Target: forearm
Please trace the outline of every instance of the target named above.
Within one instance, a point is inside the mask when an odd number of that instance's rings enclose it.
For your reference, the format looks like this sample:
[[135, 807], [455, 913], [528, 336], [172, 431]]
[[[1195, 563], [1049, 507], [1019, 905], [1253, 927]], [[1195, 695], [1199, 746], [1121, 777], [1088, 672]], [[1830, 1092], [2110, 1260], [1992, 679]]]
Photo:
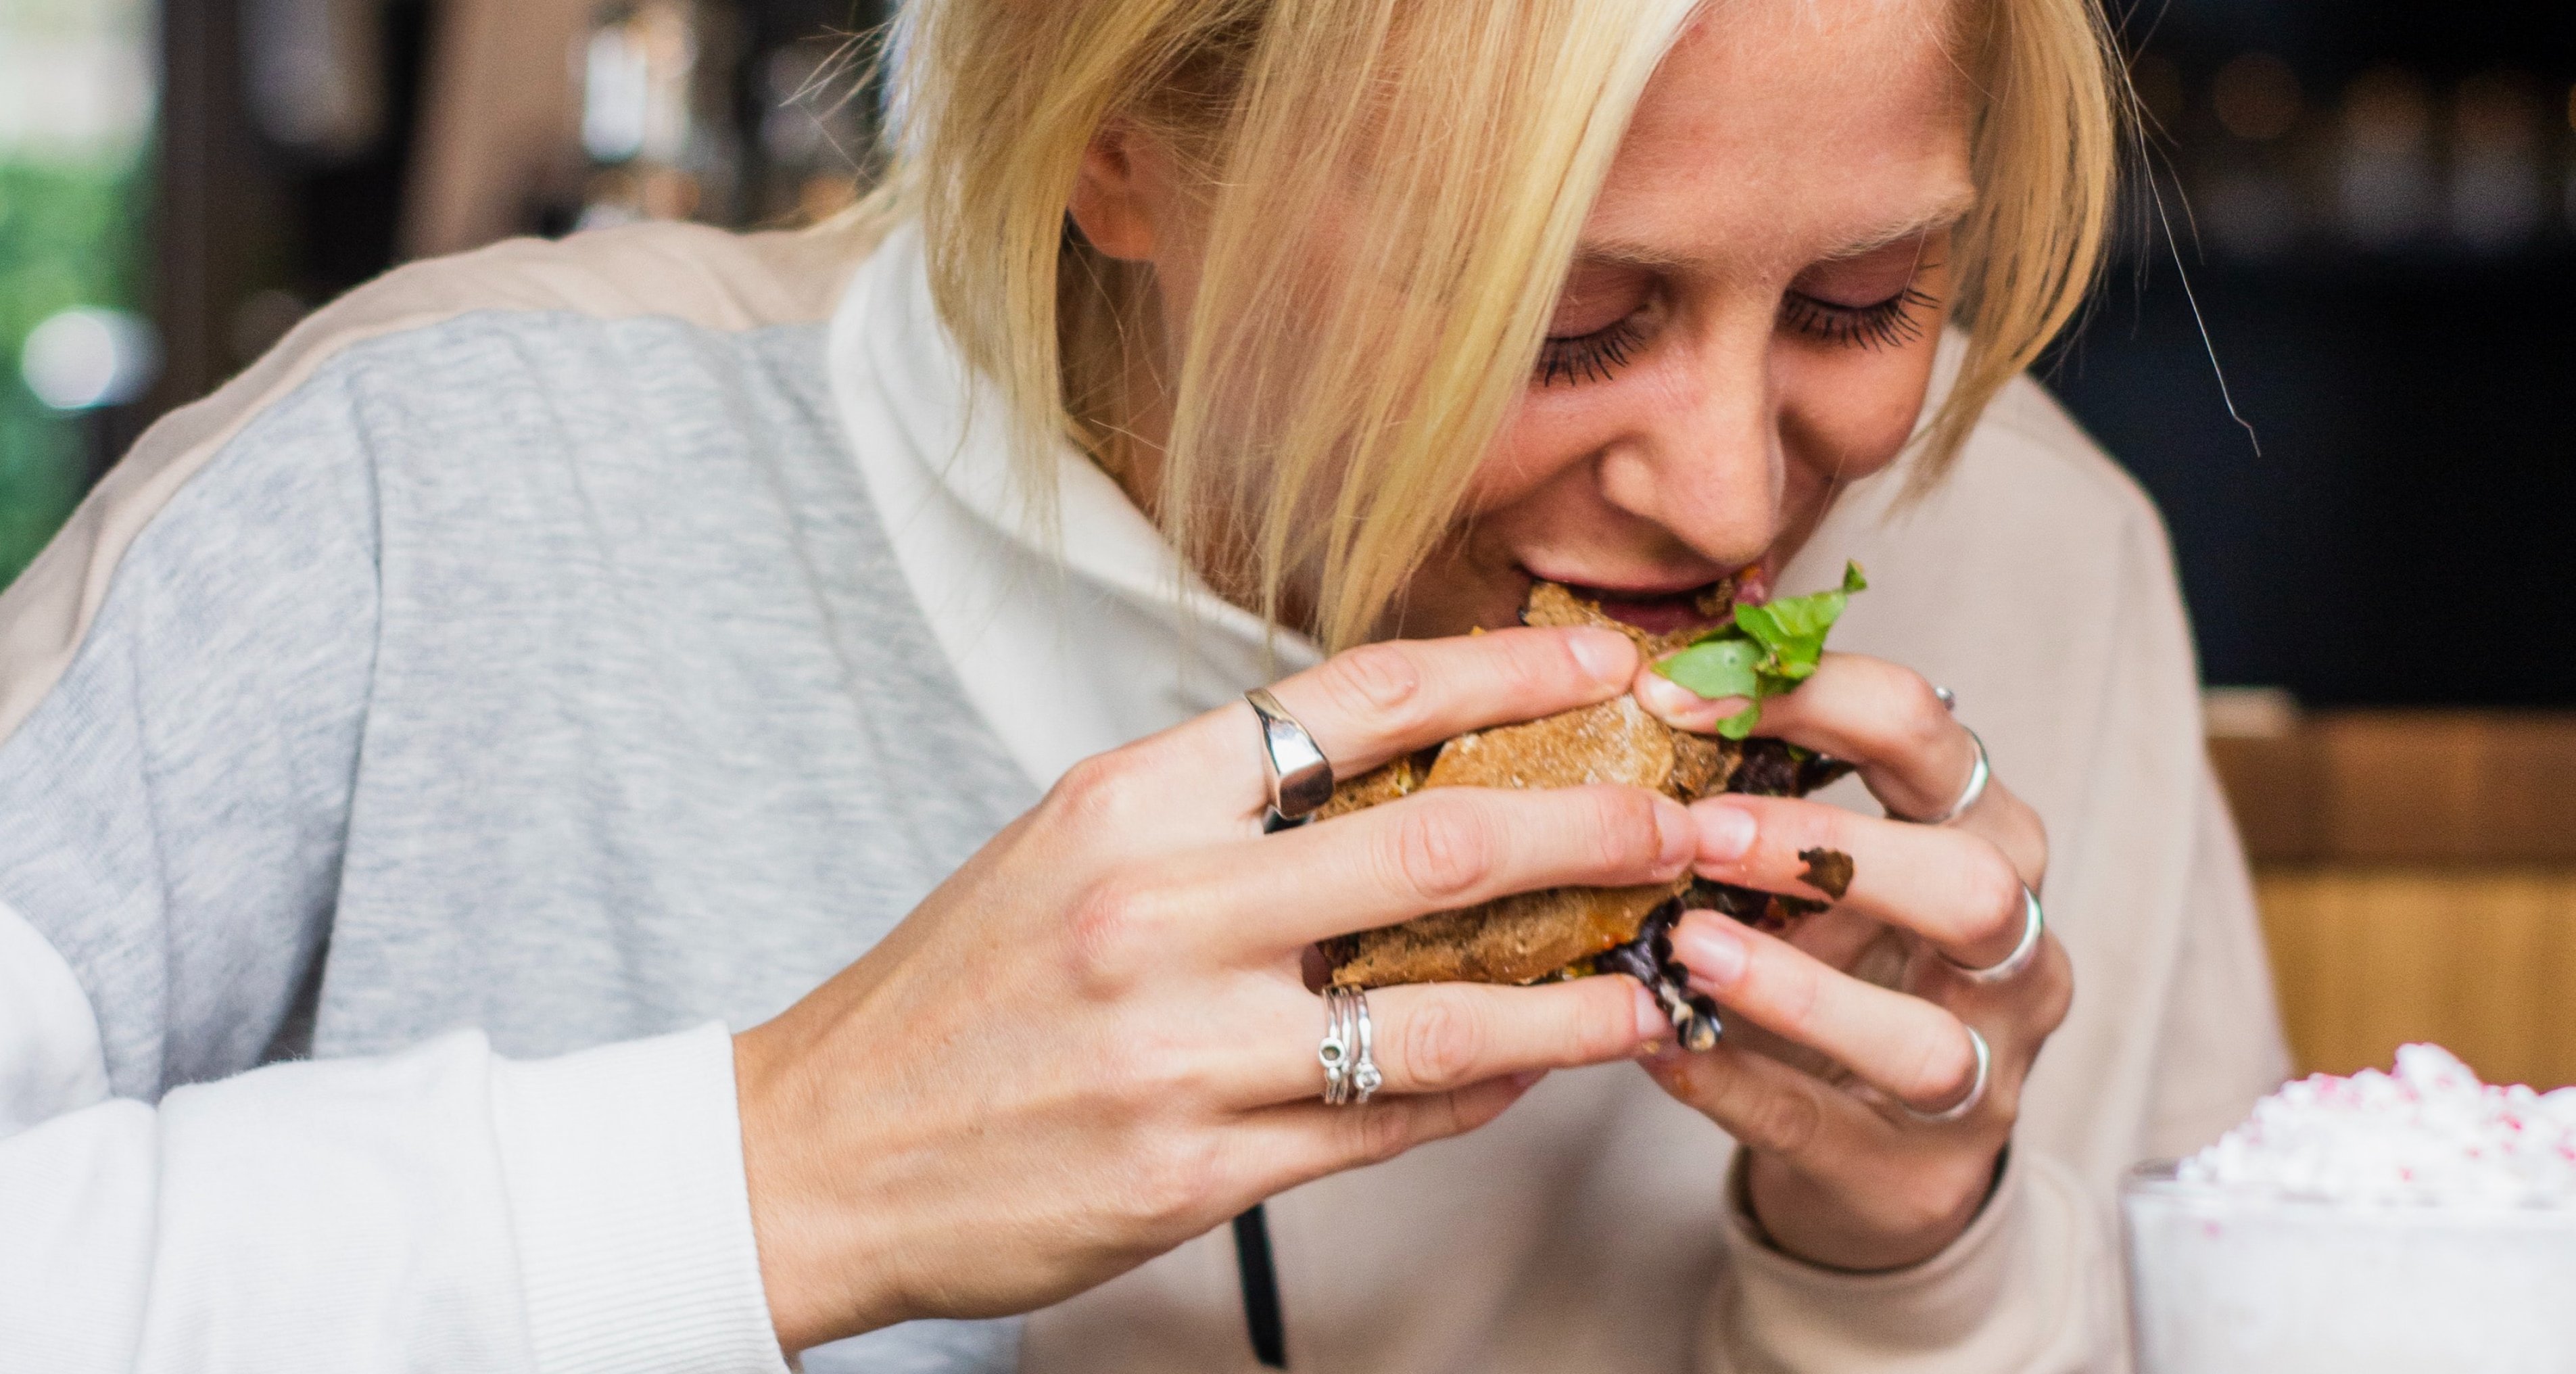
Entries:
[[376, 1370], [779, 1370], [784, 1366], [769, 1330], [743, 1194], [727, 1038], [715, 1027], [538, 1063], [504, 1062], [469, 1032], [390, 1058], [281, 1065], [171, 1093], [157, 1108], [119, 1099], [64, 1113], [0, 1143], [0, 1367], [60, 1370], [326, 1369], [342, 1374]]

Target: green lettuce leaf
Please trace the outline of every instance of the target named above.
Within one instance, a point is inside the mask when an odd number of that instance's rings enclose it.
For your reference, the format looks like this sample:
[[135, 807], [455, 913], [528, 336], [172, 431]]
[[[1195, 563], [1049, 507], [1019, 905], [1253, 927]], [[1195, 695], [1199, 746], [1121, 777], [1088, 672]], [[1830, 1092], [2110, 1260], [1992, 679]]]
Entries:
[[1763, 646], [1748, 638], [1712, 638], [1699, 641], [1659, 663], [1655, 671], [1706, 699], [1716, 699], [1733, 696], [1752, 697], [1759, 689], [1757, 666], [1767, 652]]
[[1689, 646], [1656, 665], [1656, 672], [1709, 700], [1740, 696], [1750, 702], [1746, 709], [1718, 723], [1720, 736], [1740, 741], [1759, 723], [1761, 701], [1791, 690], [1816, 670], [1828, 633], [1847, 607], [1849, 595], [1866, 589], [1867, 583], [1858, 563], [1847, 563], [1841, 587], [1825, 592], [1735, 608], [1732, 622], [1703, 634]]

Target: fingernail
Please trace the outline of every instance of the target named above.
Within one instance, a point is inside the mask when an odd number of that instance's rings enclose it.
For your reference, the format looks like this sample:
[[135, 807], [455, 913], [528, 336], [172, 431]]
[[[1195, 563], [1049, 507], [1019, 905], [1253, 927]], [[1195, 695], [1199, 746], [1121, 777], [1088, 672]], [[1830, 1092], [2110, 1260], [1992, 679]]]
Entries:
[[1732, 987], [1743, 975], [1747, 962], [1747, 950], [1740, 936], [1720, 919], [1685, 920], [1671, 935], [1674, 956], [1689, 972], [1693, 989], [1712, 995]]
[[1634, 689], [1642, 706], [1651, 714], [1678, 728], [1704, 732], [1714, 729], [1717, 722], [1742, 711], [1749, 703], [1740, 698], [1705, 698], [1656, 672], [1648, 670], [1639, 673]]
[[1568, 637], [1570, 651], [1580, 666], [1598, 681], [1611, 685], [1625, 685], [1633, 674], [1636, 662], [1634, 645], [1627, 637], [1615, 631], [1585, 627], [1570, 631]]
[[1634, 1004], [1637, 1030], [1640, 1037], [1649, 1040], [1659, 1037], [1669, 1030], [1669, 1021], [1656, 999], [1642, 985], [1636, 989]]
[[1694, 857], [1701, 845], [1700, 824], [1687, 807], [1669, 798], [1657, 797], [1654, 810], [1660, 845], [1658, 869], [1677, 872]]
[[1692, 809], [1698, 833], [1696, 858], [1702, 864], [1732, 864], [1742, 859], [1752, 847], [1758, 834], [1758, 822], [1748, 809], [1720, 800], [1701, 802]]
[[1705, 699], [1655, 672], [1648, 671], [1639, 675], [1636, 690], [1642, 705], [1658, 716], [1669, 716], [1689, 710]]

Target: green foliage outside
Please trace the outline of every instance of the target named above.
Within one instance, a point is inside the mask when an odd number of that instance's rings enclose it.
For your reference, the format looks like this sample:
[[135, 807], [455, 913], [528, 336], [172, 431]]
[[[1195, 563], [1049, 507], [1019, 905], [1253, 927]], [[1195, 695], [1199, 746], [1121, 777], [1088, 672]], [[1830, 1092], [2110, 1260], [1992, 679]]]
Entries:
[[56, 414], [36, 399], [18, 372], [19, 347], [37, 323], [72, 306], [132, 307], [139, 299], [142, 223], [146, 210], [146, 165], [139, 159], [126, 159], [121, 167], [87, 167], [0, 162], [0, 586], [15, 578], [65, 518], [80, 495], [86, 458], [81, 418]]

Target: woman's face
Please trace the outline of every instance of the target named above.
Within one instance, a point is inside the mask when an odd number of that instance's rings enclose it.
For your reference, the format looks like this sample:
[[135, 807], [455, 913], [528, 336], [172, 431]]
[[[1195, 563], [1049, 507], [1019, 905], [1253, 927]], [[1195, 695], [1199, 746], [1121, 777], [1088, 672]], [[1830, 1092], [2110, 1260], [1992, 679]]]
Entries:
[[[1585, 588], [1621, 617], [1659, 631], [1693, 621], [1695, 593], [1733, 574], [1758, 591], [1819, 522], [1839, 484], [1884, 468], [1901, 450], [1921, 410], [1948, 297], [1949, 229], [1971, 202], [1965, 84], [1945, 43], [1950, 0], [1870, 0], [1841, 4], [1755, 0], [1716, 7], [1686, 30], [1649, 85], [1591, 216], [1527, 393], [1477, 472], [1464, 516], [1394, 609], [1389, 630], [1420, 637], [1513, 623], [1533, 577]], [[1155, 265], [1169, 327], [1181, 327], [1199, 263], [1168, 158], [1111, 136], [1088, 157], [1070, 209], [1097, 248]], [[1166, 416], [1133, 416], [1133, 431], [1154, 437]]]
[[1963, 81], [1942, 41], [1947, 7], [1919, 0], [1853, 4], [1731, 4], [1687, 30], [1648, 88], [1581, 241], [1537, 374], [1474, 481], [1469, 519], [1423, 572], [1401, 613], [1408, 635], [1510, 624], [1533, 575], [1592, 589], [1621, 617], [1660, 630], [1690, 622], [1692, 593], [1743, 569], [1759, 587], [1816, 526], [1839, 484], [1884, 468], [1905, 444], [1923, 403], [1947, 299], [1949, 228], [1972, 198]]

